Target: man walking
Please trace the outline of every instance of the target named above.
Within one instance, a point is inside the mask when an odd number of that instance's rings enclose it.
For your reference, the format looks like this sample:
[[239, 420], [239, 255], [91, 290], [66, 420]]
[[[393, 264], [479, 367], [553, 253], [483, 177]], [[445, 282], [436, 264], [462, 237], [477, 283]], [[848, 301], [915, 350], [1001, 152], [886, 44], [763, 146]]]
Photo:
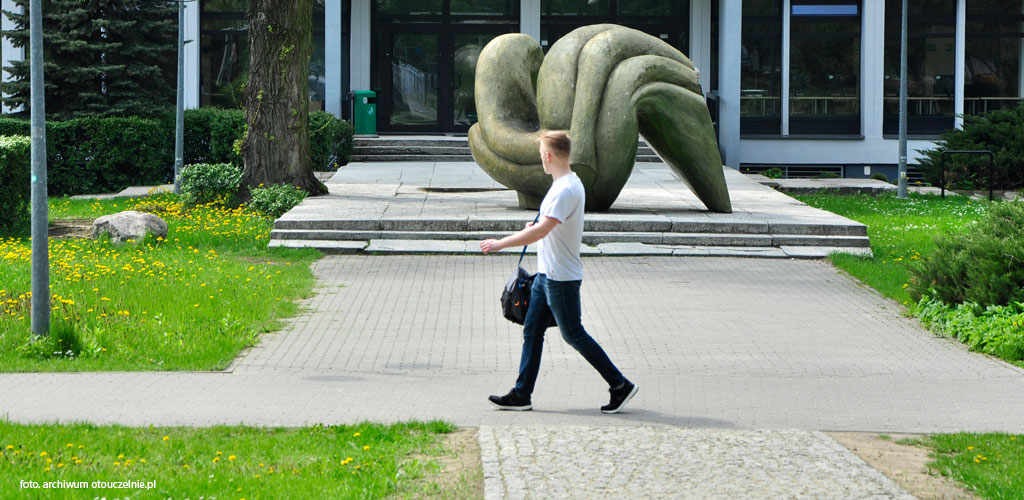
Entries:
[[584, 223], [585, 190], [579, 178], [571, 170], [569, 162], [571, 140], [565, 132], [550, 131], [541, 133], [539, 150], [544, 171], [553, 177], [553, 183], [542, 202], [538, 221], [515, 234], [498, 240], [491, 239], [481, 242], [480, 247], [484, 253], [540, 241], [537, 252], [538, 272], [531, 290], [531, 298], [525, 318], [523, 333], [524, 338], [518, 378], [514, 388], [504, 396], [489, 396], [490, 403], [501, 410], [532, 410], [531, 397], [539, 371], [545, 331], [554, 317], [565, 341], [574, 348], [596, 369], [609, 385], [611, 396], [609, 404], [601, 407], [602, 413], [619, 413], [637, 392], [637, 386], [625, 378], [594, 339], [586, 332], [581, 323], [580, 287], [583, 276], [583, 268], [580, 253]]

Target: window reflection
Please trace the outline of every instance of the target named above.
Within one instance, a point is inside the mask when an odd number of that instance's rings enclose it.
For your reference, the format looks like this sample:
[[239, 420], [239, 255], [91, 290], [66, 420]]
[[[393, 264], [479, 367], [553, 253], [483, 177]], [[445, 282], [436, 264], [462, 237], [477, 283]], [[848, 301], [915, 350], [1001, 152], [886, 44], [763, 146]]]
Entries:
[[[908, 55], [907, 59], [908, 119], [908, 133], [920, 135], [936, 135], [954, 126], [955, 20], [955, 0], [922, 0], [908, 4]], [[897, 134], [899, 130], [900, 55], [902, 0], [888, 0], [886, 4], [886, 32], [884, 78], [884, 112], [883, 133], [889, 135]]]
[[859, 2], [833, 2], [842, 5], [842, 9], [815, 10], [810, 7], [826, 3], [821, 1], [794, 0], [791, 20], [790, 87], [790, 134], [860, 134], [860, 97], [859, 93], [860, 55], [860, 15]]
[[685, 54], [689, 56], [689, 0], [619, 0], [616, 4], [616, 12], [612, 12], [609, 0], [541, 0], [541, 47], [546, 52], [558, 39], [577, 28], [593, 24], [606, 23], [617, 24], [642, 31], [663, 40]]
[[[247, 79], [249, 68], [249, 53], [248, 28], [245, 18], [248, 0], [214, 0], [201, 2], [200, 51], [200, 105], [239, 109], [244, 103], [243, 86]], [[309, 95], [311, 111], [324, 109], [326, 74], [324, 35], [325, 11], [325, 0], [313, 0], [313, 15], [312, 52], [309, 69]]]
[[741, 115], [740, 130], [742, 134], [781, 134], [781, 81], [782, 3], [777, 0], [748, 0], [743, 3], [742, 49], [741, 64]]
[[967, 21], [965, 71], [965, 114], [978, 114], [990, 110], [1017, 106], [1021, 101], [1021, 60], [1024, 56], [1021, 43], [1023, 15], [1021, 0], [971, 0], [967, 5]]

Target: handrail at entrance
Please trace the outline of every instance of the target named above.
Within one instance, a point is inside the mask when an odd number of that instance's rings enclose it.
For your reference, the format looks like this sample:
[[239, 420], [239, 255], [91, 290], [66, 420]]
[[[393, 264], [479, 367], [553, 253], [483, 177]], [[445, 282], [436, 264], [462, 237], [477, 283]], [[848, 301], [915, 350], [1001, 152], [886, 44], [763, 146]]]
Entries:
[[949, 150], [942, 152], [940, 164], [941, 164], [941, 174], [940, 178], [941, 190], [941, 198], [945, 199], [945, 192], [946, 188], [945, 183], [946, 161], [947, 155], [956, 154], [983, 154], [988, 155], [989, 159], [988, 179], [989, 193], [989, 201], [993, 201], [993, 186], [994, 178], [993, 174], [994, 168], [994, 153], [989, 150]]

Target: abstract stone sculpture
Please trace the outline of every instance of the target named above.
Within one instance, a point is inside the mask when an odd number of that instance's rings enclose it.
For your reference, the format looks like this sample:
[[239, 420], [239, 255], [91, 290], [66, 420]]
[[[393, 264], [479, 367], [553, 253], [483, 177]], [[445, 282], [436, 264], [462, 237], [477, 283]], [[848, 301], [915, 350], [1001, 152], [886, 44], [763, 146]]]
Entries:
[[552, 182], [539, 163], [538, 142], [539, 130], [567, 130], [573, 142], [570, 164], [586, 189], [586, 211], [608, 211], [632, 172], [637, 150], [639, 133], [711, 211], [728, 213], [732, 211], [712, 122], [691, 60], [663, 41], [640, 31], [610, 24], [580, 27], [558, 40], [545, 56], [534, 38], [523, 34], [505, 34], [494, 39], [482, 50], [476, 67], [475, 96], [479, 122], [469, 130], [469, 142], [474, 159], [494, 180], [517, 191], [522, 208], [537, 208]]

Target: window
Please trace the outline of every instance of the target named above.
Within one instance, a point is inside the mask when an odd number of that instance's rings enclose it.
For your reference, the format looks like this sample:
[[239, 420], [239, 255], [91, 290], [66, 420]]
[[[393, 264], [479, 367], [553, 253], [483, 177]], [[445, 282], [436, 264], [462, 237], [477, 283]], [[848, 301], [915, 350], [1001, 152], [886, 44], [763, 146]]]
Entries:
[[781, 134], [782, 34], [782, 3], [778, 0], [748, 0], [743, 2], [742, 46], [741, 65], [741, 112], [740, 130], [741, 134]]
[[[921, 0], [908, 3], [907, 77], [908, 97], [908, 133], [919, 135], [936, 135], [954, 126], [955, 21], [956, 11], [955, 0]], [[901, 0], [887, 0], [886, 5], [884, 84], [884, 106], [883, 133], [887, 135], [899, 134], [900, 54], [902, 6]]]
[[541, 0], [541, 46], [545, 52], [560, 38], [579, 27], [595, 24], [608, 23], [617, 24], [645, 32], [663, 40], [685, 54], [689, 55], [689, 0]]
[[[245, 18], [248, 0], [213, 0], [201, 2], [200, 57], [200, 105], [228, 108], [240, 108], [244, 103], [243, 86], [247, 79], [249, 68], [249, 55], [248, 28]], [[326, 74], [325, 45], [325, 0], [313, 0], [312, 52], [309, 71], [309, 98], [311, 102], [311, 111], [324, 109]]]
[[1024, 53], [1021, 41], [1022, 33], [1021, 24], [1024, 20], [1024, 7], [1021, 0], [971, 0], [967, 5], [965, 60], [965, 114], [972, 115], [995, 109], [1017, 106], [1022, 101], [1021, 74], [1021, 63]]
[[860, 63], [860, 3], [851, 1], [794, 0], [791, 11], [790, 74], [790, 134], [840, 135], [860, 133], [860, 104], [859, 85]]

